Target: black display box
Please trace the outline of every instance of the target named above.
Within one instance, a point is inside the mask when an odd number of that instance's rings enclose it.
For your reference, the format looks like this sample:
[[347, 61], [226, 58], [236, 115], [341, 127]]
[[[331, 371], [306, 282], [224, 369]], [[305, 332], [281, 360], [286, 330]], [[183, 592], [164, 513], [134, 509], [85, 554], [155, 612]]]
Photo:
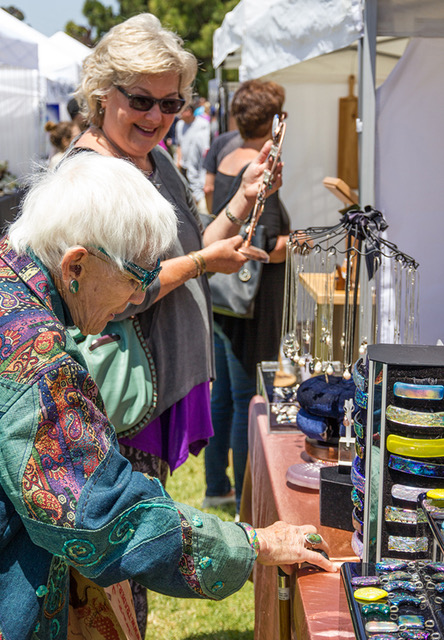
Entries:
[[349, 473], [345, 473], [339, 472], [339, 466], [329, 466], [321, 469], [320, 474], [320, 525], [326, 526], [348, 531], [354, 531], [352, 521], [353, 504], [351, 498], [351, 494], [353, 487]]

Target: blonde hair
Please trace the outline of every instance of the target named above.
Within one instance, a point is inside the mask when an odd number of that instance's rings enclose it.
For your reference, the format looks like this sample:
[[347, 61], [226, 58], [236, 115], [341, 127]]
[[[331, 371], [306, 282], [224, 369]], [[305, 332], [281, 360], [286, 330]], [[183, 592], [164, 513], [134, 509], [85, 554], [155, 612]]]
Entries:
[[179, 75], [179, 94], [188, 102], [192, 95], [192, 86], [197, 70], [197, 61], [194, 55], [183, 48], [183, 42], [179, 36], [164, 28], [156, 17], [148, 13], [142, 13], [114, 26], [101, 40], [83, 62], [83, 73], [81, 85], [76, 95], [82, 105], [82, 112], [89, 121], [97, 126], [101, 126], [103, 122], [103, 110], [101, 106], [101, 100], [108, 92], [111, 87], [117, 85], [127, 88], [136, 83], [141, 76], [150, 75], [160, 75], [173, 72]]

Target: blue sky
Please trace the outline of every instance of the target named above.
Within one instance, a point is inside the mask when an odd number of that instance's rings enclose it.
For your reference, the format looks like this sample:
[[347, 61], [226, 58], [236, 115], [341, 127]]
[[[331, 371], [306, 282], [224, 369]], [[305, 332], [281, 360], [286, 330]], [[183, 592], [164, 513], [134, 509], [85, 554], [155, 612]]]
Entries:
[[[0, 6], [8, 6], [12, 5], [20, 9], [25, 15], [25, 22], [33, 28], [47, 36], [51, 36], [58, 31], [63, 31], [65, 25], [69, 20], [73, 20], [79, 24], [87, 24], [82, 12], [82, 8], [84, 4], [84, 0], [11, 0], [7, 2], [3, 0]], [[103, 5], [112, 7], [115, 13], [119, 6], [117, 0], [102, 0]]]

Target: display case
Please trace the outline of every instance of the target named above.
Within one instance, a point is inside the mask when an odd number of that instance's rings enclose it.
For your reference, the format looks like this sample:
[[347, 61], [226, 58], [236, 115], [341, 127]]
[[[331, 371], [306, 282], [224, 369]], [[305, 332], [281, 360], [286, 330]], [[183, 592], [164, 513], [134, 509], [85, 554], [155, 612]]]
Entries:
[[422, 511], [417, 509], [418, 496], [429, 489], [442, 488], [444, 484], [444, 351], [443, 347], [392, 345], [373, 345], [368, 348], [368, 397], [365, 452], [365, 476], [363, 542], [363, 553], [362, 558], [364, 562], [379, 562], [382, 558], [413, 559], [436, 559], [436, 547], [432, 531]]
[[296, 379], [292, 380], [290, 375], [289, 380], [292, 384], [285, 386], [275, 384], [277, 375], [280, 370], [280, 366], [279, 362], [269, 361], [263, 361], [257, 365], [257, 393], [262, 396], [265, 400], [267, 410], [268, 426], [270, 432], [286, 433], [293, 433], [299, 430], [296, 424], [297, 414], [299, 406], [296, 400], [296, 394], [298, 386]]
[[355, 427], [359, 451], [353, 463], [352, 481], [363, 501], [362, 563], [344, 563], [340, 569], [353, 622], [355, 634], [358, 640], [376, 639], [393, 640], [444, 640], [444, 348], [431, 346], [373, 345], [368, 348], [368, 357], [354, 366], [354, 378], [357, 386], [359, 413]]

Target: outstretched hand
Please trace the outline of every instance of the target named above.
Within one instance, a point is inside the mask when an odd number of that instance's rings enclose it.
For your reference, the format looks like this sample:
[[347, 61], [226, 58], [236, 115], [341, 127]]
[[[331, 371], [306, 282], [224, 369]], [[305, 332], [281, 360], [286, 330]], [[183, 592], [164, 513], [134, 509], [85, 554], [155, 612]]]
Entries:
[[[251, 162], [245, 171], [242, 178], [242, 187], [244, 191], [244, 195], [248, 198], [256, 198], [258, 192], [261, 186], [264, 173], [266, 169], [270, 170], [274, 159], [268, 157], [272, 144], [272, 140], [266, 141], [255, 160]], [[270, 195], [282, 186], [282, 175], [283, 163], [278, 161], [275, 173], [272, 179], [272, 188], [266, 190], [266, 196]]]
[[238, 251], [244, 241], [241, 235], [236, 235], [229, 238], [215, 241], [200, 251], [201, 255], [203, 255], [205, 260], [208, 272], [212, 273], [221, 272], [219, 273], [229, 274], [237, 272], [248, 259], [243, 254]]
[[[256, 529], [259, 545], [258, 562], [265, 565], [279, 565], [283, 571], [289, 574], [293, 572], [296, 564], [306, 562], [318, 566], [326, 571], [333, 572], [337, 571], [337, 567], [320, 553], [306, 547], [305, 534], [316, 533], [316, 528], [311, 525], [296, 526], [280, 521], [278, 521], [266, 528]], [[318, 548], [328, 553], [328, 544], [322, 539]]]

